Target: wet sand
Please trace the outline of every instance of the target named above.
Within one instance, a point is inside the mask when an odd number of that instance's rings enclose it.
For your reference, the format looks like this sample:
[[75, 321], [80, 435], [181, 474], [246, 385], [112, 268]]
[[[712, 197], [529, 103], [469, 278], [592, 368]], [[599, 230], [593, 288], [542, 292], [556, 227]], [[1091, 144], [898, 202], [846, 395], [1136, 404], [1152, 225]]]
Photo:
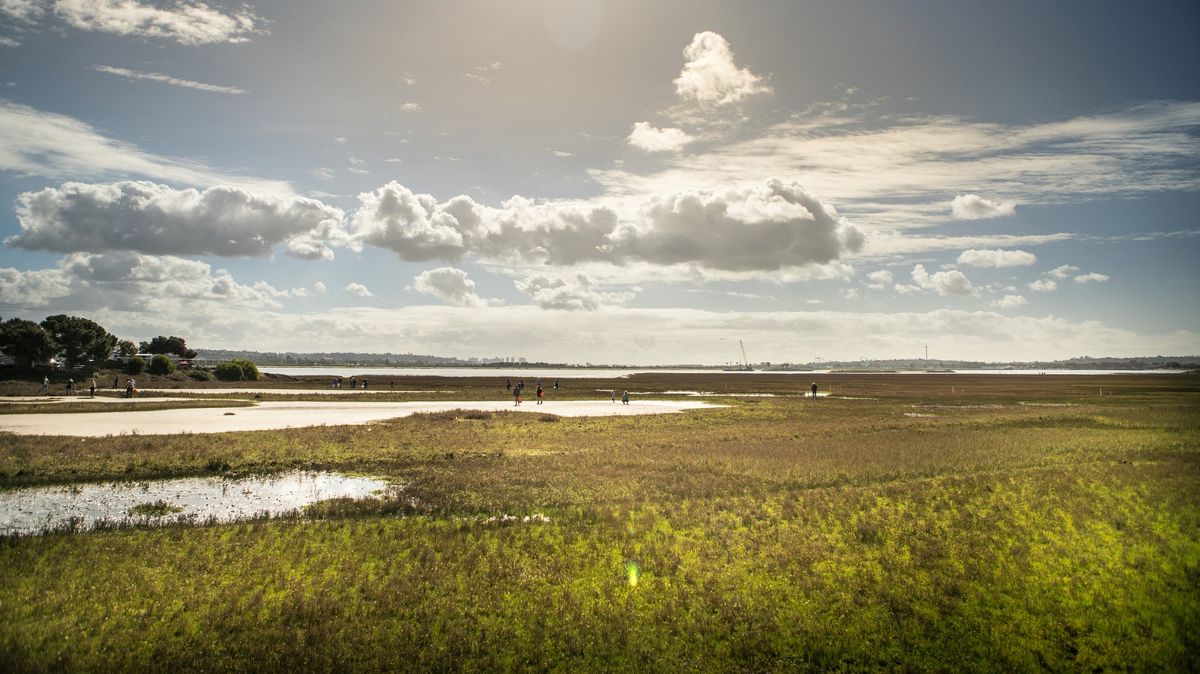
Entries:
[[64, 435], [86, 437], [139, 434], [148, 435], [266, 430], [317, 426], [357, 425], [419, 413], [438, 412], [459, 409], [497, 412], [508, 411], [541, 413], [567, 417], [661, 414], [697, 409], [710, 409], [722, 406], [695, 401], [639, 400], [628, 405], [602, 400], [593, 401], [577, 400], [548, 402], [539, 406], [532, 400], [515, 407], [511, 400], [434, 402], [329, 402], [265, 401], [250, 407], [211, 408], [89, 413], [51, 413], [0, 415], [0, 430], [25, 435]]

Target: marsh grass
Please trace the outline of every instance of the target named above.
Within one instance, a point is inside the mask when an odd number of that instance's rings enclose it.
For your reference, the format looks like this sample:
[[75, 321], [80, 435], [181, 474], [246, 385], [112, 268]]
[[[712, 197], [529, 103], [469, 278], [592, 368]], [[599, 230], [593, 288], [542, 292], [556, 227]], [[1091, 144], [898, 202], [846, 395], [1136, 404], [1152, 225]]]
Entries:
[[138, 504], [129, 509], [128, 514], [132, 517], [161, 517], [177, 513], [182, 512], [183, 508], [169, 503], [164, 500], [160, 499], [155, 501]]
[[[370, 425], [231, 434], [93, 439], [0, 437], [0, 485], [212, 471], [268, 471], [317, 466], [387, 476], [404, 487], [394, 499], [321, 501], [294, 518], [212, 526], [185, 525], [0, 539], [0, 670], [277, 671], [614, 670], [663, 671], [1193, 669], [1200, 635], [1200, 378], [1129, 377], [1110, 384], [1122, 394], [1089, 396], [1091, 378], [991, 378], [941, 391], [945, 379], [931, 376], [856, 378], [846, 375], [846, 395], [873, 399], [724, 398], [724, 409], [664, 416], [555, 419], [517, 413], [419, 415]], [[721, 382], [663, 380], [643, 384], [669, 390], [714, 390]], [[744, 376], [729, 392], [762, 392], [763, 380]], [[915, 406], [937, 405], [936, 417], [905, 417]]]

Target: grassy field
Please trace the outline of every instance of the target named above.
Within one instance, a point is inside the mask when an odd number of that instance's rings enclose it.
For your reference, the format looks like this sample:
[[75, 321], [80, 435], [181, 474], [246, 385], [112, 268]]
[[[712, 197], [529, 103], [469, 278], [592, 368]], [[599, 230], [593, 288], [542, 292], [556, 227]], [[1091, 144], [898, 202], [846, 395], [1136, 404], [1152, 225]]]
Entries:
[[[21, 437], [0, 433], [0, 487], [83, 480], [327, 468], [383, 476], [405, 486], [402, 498], [383, 502], [330, 501], [317, 505], [302, 519], [0, 538], [0, 671], [472, 670], [794, 671], [798, 669], [1036, 670], [1196, 670], [1200, 645], [1200, 376], [1098, 376], [822, 375], [818, 382], [835, 397], [816, 400], [797, 397], [812, 377], [716, 373], [709, 375], [643, 375], [621, 380], [564, 380], [559, 397], [590, 397], [615, 386], [641, 396], [688, 389], [716, 393], [725, 409], [666, 416], [562, 419], [534, 414], [443, 413], [367, 425], [233, 434], [111, 438]], [[403, 389], [452, 390], [443, 400], [504, 396], [503, 380], [403, 379]]]

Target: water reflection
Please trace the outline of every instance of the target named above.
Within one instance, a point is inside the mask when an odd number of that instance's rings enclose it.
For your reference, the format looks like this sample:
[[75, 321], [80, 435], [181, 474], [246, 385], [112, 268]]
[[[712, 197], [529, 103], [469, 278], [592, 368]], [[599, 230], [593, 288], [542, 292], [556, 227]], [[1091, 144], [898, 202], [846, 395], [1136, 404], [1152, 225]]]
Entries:
[[[0, 534], [36, 534], [47, 529], [70, 528], [90, 529], [98, 524], [143, 523], [167, 523], [181, 520], [229, 522], [265, 514], [277, 515], [296, 510], [317, 501], [345, 497], [359, 499], [381, 494], [390, 485], [378, 479], [348, 476], [330, 472], [293, 471], [274, 475], [239, 478], [208, 477], [150, 481], [94, 483], [17, 489], [0, 491]], [[163, 502], [173, 513], [159, 517], [136, 516], [129, 513], [136, 505]]]

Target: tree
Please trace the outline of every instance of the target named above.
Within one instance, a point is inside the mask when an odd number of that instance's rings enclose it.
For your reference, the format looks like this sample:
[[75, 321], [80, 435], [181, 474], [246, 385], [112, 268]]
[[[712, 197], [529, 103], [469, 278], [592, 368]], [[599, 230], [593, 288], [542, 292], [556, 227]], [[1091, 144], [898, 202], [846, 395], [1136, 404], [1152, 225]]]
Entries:
[[115, 347], [118, 340], [101, 326], [93, 321], [81, 317], [62, 315], [56, 315], [45, 318], [41, 325], [50, 335], [59, 347], [59, 352], [68, 367], [74, 367], [89, 360], [107, 360]]
[[45, 362], [57, 352], [58, 347], [49, 333], [35, 322], [16, 318], [0, 323], [0, 350], [14, 359], [18, 367], [30, 367], [33, 363]]
[[120, 340], [117, 345], [118, 355], [123, 358], [127, 358], [132, 356], [137, 353], [137, 346], [134, 342], [127, 340]]
[[161, 354], [172, 354], [187, 359], [192, 359], [197, 356], [197, 352], [187, 347], [186, 342], [183, 338], [175, 336], [158, 336], [147, 342], [141, 342], [138, 349], [140, 353]]
[[162, 375], [167, 375], [173, 373], [176, 368], [174, 362], [167, 356], [163, 354], [155, 354], [151, 360], [150, 365], [148, 369], [151, 374]]
[[140, 357], [135, 355], [128, 360], [125, 368], [127, 373], [133, 375], [137, 375], [143, 372], [146, 367], [146, 361]]

